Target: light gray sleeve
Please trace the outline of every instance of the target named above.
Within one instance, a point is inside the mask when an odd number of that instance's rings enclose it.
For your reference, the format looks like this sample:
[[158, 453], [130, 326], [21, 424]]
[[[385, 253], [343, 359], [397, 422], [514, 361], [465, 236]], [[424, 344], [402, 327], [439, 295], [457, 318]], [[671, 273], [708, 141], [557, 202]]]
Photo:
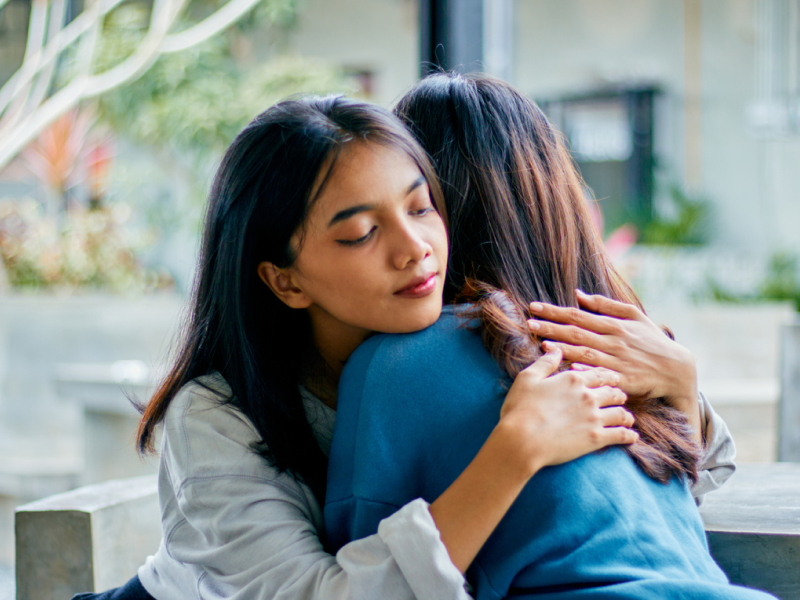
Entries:
[[160, 550], [140, 571], [141, 581], [151, 594], [161, 600], [213, 599], [260, 600], [469, 600], [463, 576], [451, 562], [425, 501], [415, 500], [381, 522], [378, 534], [347, 544], [334, 556], [325, 551], [319, 537], [323, 519], [320, 508], [310, 489], [287, 474], [278, 472], [250, 449], [250, 444], [259, 437], [248, 420], [231, 406], [221, 406], [199, 392], [176, 399], [168, 412], [163, 433], [162, 473], [170, 475], [159, 482], [164, 541]]
[[704, 444], [704, 453], [698, 468], [698, 481], [692, 486], [691, 491], [698, 505], [702, 503], [704, 495], [719, 488], [734, 473], [736, 466], [734, 462], [736, 452], [733, 439], [724, 421], [714, 410], [704, 395], [700, 392], [699, 401], [701, 416], [701, 422], [704, 426], [703, 436]]
[[411, 503], [380, 523], [379, 533], [344, 545], [334, 557], [324, 550], [308, 512], [307, 499], [278, 484], [226, 477], [215, 480], [202, 479], [184, 486], [182, 505], [186, 520], [169, 533], [171, 555], [182, 563], [203, 565], [206, 575], [197, 583], [202, 597], [298, 600], [376, 599], [411, 600], [467, 599], [462, 575], [450, 561], [425, 503], [419, 500]]

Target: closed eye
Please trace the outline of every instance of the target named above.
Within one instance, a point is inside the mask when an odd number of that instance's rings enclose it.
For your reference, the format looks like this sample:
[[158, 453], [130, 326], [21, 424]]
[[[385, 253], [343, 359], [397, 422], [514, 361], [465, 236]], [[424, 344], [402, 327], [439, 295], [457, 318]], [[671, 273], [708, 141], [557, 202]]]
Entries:
[[376, 226], [373, 226], [368, 233], [360, 238], [353, 240], [336, 240], [336, 242], [342, 245], [349, 247], [356, 247], [361, 245], [365, 243], [370, 239], [377, 228]]
[[410, 211], [409, 214], [413, 216], [424, 216], [432, 212], [435, 212], [435, 210], [432, 206], [428, 206], [428, 207], [422, 209]]

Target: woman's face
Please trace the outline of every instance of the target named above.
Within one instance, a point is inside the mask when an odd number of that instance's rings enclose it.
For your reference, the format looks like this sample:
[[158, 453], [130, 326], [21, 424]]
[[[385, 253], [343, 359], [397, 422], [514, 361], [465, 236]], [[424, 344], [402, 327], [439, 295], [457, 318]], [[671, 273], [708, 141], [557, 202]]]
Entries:
[[309, 309], [317, 345], [357, 344], [373, 332], [398, 333], [416, 331], [433, 324], [441, 313], [443, 285], [447, 260], [447, 237], [443, 221], [432, 205], [427, 184], [415, 162], [401, 150], [369, 142], [358, 141], [347, 144], [339, 156], [332, 172], [312, 208], [302, 230], [292, 238], [293, 247], [299, 249], [295, 263], [289, 268], [281, 269], [284, 296], [281, 292], [281, 280], [269, 285], [289, 306]]

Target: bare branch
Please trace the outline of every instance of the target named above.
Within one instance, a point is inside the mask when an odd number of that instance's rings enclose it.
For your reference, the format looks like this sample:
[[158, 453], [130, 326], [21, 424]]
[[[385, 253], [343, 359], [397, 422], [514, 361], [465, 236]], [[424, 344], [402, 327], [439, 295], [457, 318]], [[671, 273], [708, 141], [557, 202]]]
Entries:
[[[41, 104], [48, 92], [52, 83], [55, 72], [55, 62], [51, 62], [49, 65], [44, 65], [40, 68], [36, 82], [26, 103], [25, 109], [30, 110]], [[47, 40], [53, 39], [58, 33], [62, 29], [66, 15], [67, 4], [67, 0], [51, 0], [48, 18], [48, 29]]]
[[21, 81], [15, 93], [16, 101], [2, 116], [0, 123], [0, 136], [17, 121], [23, 111], [31, 88], [30, 83], [39, 71], [38, 65], [42, 46], [45, 40], [48, 8], [49, 8], [47, 0], [33, 0], [30, 14], [29, 29], [23, 61], [20, 71], [31, 74], [26, 81]]
[[89, 77], [85, 83], [85, 90], [82, 97], [93, 97], [114, 89], [127, 82], [135, 79], [146, 71], [155, 61], [159, 54], [159, 49], [169, 29], [173, 24], [181, 10], [185, 7], [187, 0], [162, 0], [164, 8], [153, 15], [150, 29], [132, 55], [116, 66], [100, 74]]
[[199, 23], [181, 32], [167, 36], [161, 46], [161, 52], [168, 53], [184, 50], [204, 41], [228, 27], [235, 22], [256, 5], [261, 0], [231, 0], [226, 5]]
[[[190, 0], [155, 0], [152, 10], [150, 26], [144, 38], [130, 56], [117, 65], [100, 74], [91, 74], [93, 57], [102, 23], [103, 16], [115, 8], [122, 0], [98, 0], [68, 25], [62, 28], [63, 17], [59, 17], [66, 0], [51, 0], [51, 26], [45, 43], [45, 29], [47, 18], [48, 0], [33, 0], [28, 46], [22, 66], [0, 90], [0, 169], [4, 168], [15, 155], [60, 116], [81, 102], [112, 90], [136, 79], [149, 69], [160, 54], [184, 50], [204, 41], [232, 24], [255, 6], [261, 0], [231, 0], [201, 22], [179, 33], [168, 34]], [[77, 75], [59, 91], [45, 99], [50, 87], [57, 57], [79, 38]], [[59, 27], [52, 25], [56, 17]], [[8, 0], [0, 0], [1, 7]]]
[[[94, 27], [101, 21], [102, 17], [120, 4], [124, 0], [102, 0], [85, 11], [59, 32], [55, 39], [51, 39], [43, 49], [38, 65], [40, 69], [51, 63], [71, 44], [77, 40], [80, 36]], [[36, 76], [37, 71], [33, 69], [23, 61], [23, 65], [6, 83], [0, 90], [0, 113], [4, 110], [24, 86], [31, 82]]]

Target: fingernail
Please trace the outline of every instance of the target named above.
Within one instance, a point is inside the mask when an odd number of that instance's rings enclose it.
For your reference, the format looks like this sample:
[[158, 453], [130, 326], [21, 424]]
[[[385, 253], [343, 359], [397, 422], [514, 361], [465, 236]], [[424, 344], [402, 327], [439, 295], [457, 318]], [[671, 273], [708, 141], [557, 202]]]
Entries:
[[530, 329], [536, 331], [538, 331], [541, 327], [540, 323], [534, 320], [528, 320], [527, 322]]
[[580, 296], [586, 297], [587, 295], [585, 292], [578, 288], [576, 288], [576, 294]]
[[543, 310], [544, 306], [540, 303], [536, 302], [535, 303], [531, 303], [530, 307], [531, 311], [535, 312], [539, 312]]

